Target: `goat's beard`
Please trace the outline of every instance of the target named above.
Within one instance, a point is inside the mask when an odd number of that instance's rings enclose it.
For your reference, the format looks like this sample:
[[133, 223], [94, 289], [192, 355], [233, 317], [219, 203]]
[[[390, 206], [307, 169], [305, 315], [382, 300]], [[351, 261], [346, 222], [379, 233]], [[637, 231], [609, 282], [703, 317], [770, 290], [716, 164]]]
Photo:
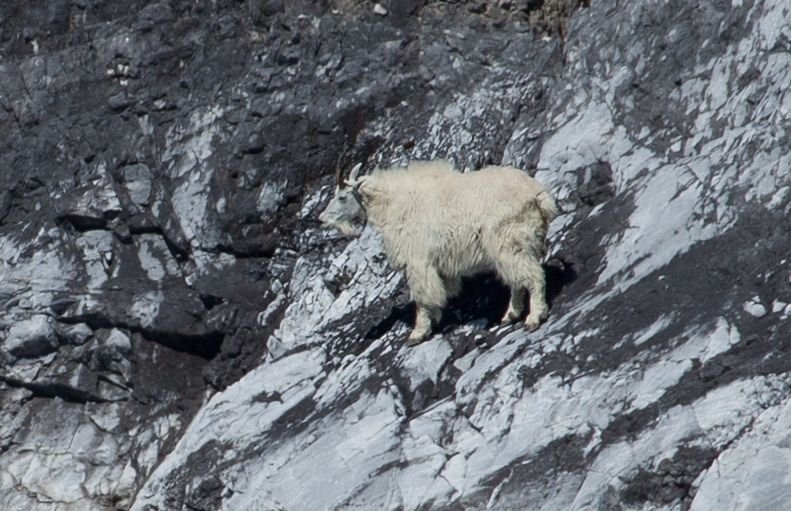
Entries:
[[355, 225], [354, 223], [347, 221], [335, 223], [335, 228], [339, 231], [344, 235], [349, 236], [356, 236], [360, 234], [362, 230], [362, 226]]

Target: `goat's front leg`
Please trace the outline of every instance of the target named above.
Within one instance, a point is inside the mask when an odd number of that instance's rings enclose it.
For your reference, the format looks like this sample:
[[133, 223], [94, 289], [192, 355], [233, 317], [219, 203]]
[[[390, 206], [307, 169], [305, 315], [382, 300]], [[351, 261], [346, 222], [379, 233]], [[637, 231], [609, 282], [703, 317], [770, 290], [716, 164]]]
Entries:
[[415, 326], [408, 338], [407, 343], [408, 346], [413, 346], [422, 342], [431, 332], [433, 322], [431, 317], [436, 315], [428, 308], [418, 305], [417, 308]]
[[508, 309], [501, 320], [501, 325], [508, 325], [518, 320], [522, 314], [524, 309], [524, 298], [525, 290], [519, 286], [513, 286], [511, 289], [511, 295]]
[[436, 269], [426, 264], [407, 267], [407, 277], [412, 297], [416, 303], [417, 309], [415, 327], [409, 336], [407, 344], [413, 346], [423, 341], [431, 332], [433, 323], [439, 321], [441, 315], [441, 311], [447, 300], [447, 292], [443, 281]]

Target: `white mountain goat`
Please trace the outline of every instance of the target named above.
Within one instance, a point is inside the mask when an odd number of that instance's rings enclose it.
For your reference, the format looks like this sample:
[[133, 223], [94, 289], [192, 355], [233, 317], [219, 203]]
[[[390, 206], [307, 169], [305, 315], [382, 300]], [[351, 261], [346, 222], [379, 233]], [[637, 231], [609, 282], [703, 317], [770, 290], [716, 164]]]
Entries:
[[545, 278], [542, 266], [548, 225], [558, 214], [557, 206], [545, 187], [526, 173], [516, 168], [492, 166], [470, 173], [456, 172], [448, 162], [440, 160], [431, 162], [413, 162], [406, 168], [375, 171], [369, 175], [357, 177], [361, 164], [354, 167], [347, 182], [338, 171], [335, 195], [318, 219], [325, 224], [336, 228], [346, 235], [357, 235], [362, 229], [357, 223], [369, 222], [382, 232], [387, 257], [394, 268], [405, 268], [412, 298], [417, 304], [416, 323], [408, 341], [409, 346], [420, 342], [431, 332], [432, 322], [438, 321], [447, 300], [460, 292], [460, 277], [493, 269], [511, 289], [510, 304], [502, 319], [503, 324], [516, 321], [523, 313], [525, 289], [530, 293], [530, 311], [525, 323], [527, 329], [534, 331], [547, 316], [548, 308], [545, 299]]

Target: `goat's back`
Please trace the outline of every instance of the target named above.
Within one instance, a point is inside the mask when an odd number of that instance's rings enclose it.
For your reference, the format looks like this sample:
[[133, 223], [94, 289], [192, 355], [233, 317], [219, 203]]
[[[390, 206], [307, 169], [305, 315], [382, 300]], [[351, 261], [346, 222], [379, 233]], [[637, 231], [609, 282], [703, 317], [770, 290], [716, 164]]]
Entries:
[[468, 194], [482, 198], [499, 199], [504, 199], [509, 202], [522, 203], [533, 200], [539, 193], [547, 190], [544, 186], [525, 172], [514, 167], [498, 166], [488, 166], [476, 172], [470, 172], [462, 175], [465, 182], [464, 188]]
[[[543, 193], [550, 207], [555, 207], [544, 186], [522, 170], [512, 167], [490, 166], [477, 171], [463, 173], [456, 171], [444, 160], [425, 162], [413, 162], [407, 168], [376, 172], [377, 186], [388, 190], [387, 197], [391, 211], [397, 212], [401, 219], [411, 218], [414, 223], [464, 224], [477, 225], [513, 219], [527, 209], [538, 207], [537, 197]], [[554, 211], [547, 211], [547, 223], [554, 217]]]
[[464, 216], [467, 222], [482, 224], [513, 219], [537, 204], [536, 200], [540, 193], [548, 193], [545, 187], [525, 172], [513, 167], [488, 166], [478, 171], [463, 173], [454, 173], [437, 181], [435, 192], [440, 206], [446, 214], [456, 214]]

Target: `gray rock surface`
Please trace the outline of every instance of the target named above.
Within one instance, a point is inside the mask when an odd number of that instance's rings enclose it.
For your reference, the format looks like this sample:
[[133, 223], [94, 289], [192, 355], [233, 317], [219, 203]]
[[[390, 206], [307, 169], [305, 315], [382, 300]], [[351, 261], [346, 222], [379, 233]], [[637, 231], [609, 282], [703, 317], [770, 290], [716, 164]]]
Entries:
[[[0, 510], [21, 510], [590, 509], [783, 509], [790, 500], [791, 344], [791, 6], [787, 0], [465, 2], [415, 1], [75, 1], [13, 2], [0, 6], [0, 210]], [[387, 265], [375, 231], [352, 240], [321, 230], [315, 217], [332, 191], [334, 167], [364, 161], [365, 169], [434, 157], [447, 157], [461, 170], [498, 162], [523, 167], [550, 186], [565, 212], [552, 224], [547, 270], [551, 315], [536, 333], [494, 325], [507, 304], [507, 291], [488, 274], [467, 280], [432, 338], [411, 350], [403, 345], [414, 312], [402, 274]]]
[[9, 328], [3, 346], [10, 355], [17, 357], [36, 357], [47, 354], [56, 350], [58, 346], [53, 318], [43, 314], [36, 314], [29, 318], [16, 322]]

